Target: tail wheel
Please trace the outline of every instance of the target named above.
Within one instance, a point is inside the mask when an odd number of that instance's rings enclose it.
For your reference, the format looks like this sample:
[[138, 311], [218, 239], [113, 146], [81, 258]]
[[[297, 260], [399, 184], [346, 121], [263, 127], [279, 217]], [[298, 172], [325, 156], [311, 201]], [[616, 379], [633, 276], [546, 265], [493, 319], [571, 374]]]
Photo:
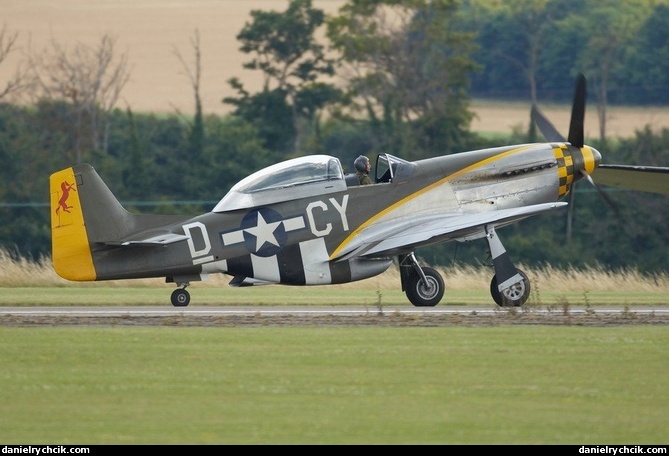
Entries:
[[406, 289], [406, 294], [410, 302], [417, 307], [433, 307], [437, 305], [443, 297], [445, 289], [443, 280], [440, 274], [434, 268], [424, 267], [422, 269], [426, 279], [424, 281], [420, 274], [413, 272], [409, 278]]
[[190, 296], [189, 292], [184, 289], [186, 288], [178, 288], [172, 292], [171, 298], [171, 302], [173, 306], [178, 307], [183, 307], [188, 306], [190, 300]]
[[490, 292], [493, 299], [497, 305], [502, 307], [513, 306], [521, 306], [528, 300], [530, 293], [530, 284], [528, 276], [522, 271], [518, 270], [517, 272], [521, 275], [522, 279], [501, 293], [498, 289], [498, 285], [496, 275], [492, 278], [490, 286]]

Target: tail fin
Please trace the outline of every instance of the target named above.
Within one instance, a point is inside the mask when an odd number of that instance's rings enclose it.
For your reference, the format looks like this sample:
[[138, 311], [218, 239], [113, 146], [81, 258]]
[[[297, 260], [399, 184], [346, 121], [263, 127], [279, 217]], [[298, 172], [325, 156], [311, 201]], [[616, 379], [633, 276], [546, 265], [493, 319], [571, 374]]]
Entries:
[[124, 209], [94, 169], [89, 164], [81, 164], [56, 172], [50, 176], [50, 194], [52, 245], [52, 262], [58, 275], [69, 280], [80, 281], [94, 281], [98, 278], [91, 248], [93, 243], [110, 241], [119, 238], [125, 234], [124, 228], [127, 221], [132, 215]]
[[52, 259], [54, 267], [59, 276], [70, 280], [91, 281], [97, 279], [85, 226], [81, 204], [78, 194], [79, 183], [76, 178], [74, 169], [71, 167], [54, 173], [50, 177], [50, 195], [52, 246]]

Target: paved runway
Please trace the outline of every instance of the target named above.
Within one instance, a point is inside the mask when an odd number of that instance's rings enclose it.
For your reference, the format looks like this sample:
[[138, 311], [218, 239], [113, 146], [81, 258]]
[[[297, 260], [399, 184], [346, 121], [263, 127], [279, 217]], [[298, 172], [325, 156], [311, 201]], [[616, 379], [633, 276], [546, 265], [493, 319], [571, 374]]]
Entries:
[[[496, 315], [512, 313], [528, 313], [542, 315], [566, 313], [561, 307], [547, 308], [502, 308], [491, 306], [440, 306], [426, 308], [391, 306], [386, 307], [334, 306], [323, 307], [319, 306], [199, 306], [183, 307], [161, 306], [121, 306], [91, 307], [80, 306], [76, 307], [0, 307], [0, 315], [63, 316], [81, 317], [86, 316], [134, 316], [138, 317], [155, 316], [171, 316], [186, 315], [207, 317], [241, 315], [272, 316], [319, 316], [338, 315], [342, 316], [385, 315], [452, 315], [459, 314], [482, 315]], [[631, 313], [641, 315], [669, 315], [669, 307], [647, 306], [632, 307], [614, 306], [570, 306], [567, 313], [578, 315], [587, 313], [604, 314], [614, 314]]]
[[493, 306], [448, 306], [425, 308], [406, 306], [375, 307], [343, 306], [316, 307], [310, 306], [195, 306], [182, 308], [167, 306], [74, 307], [0, 307], [0, 326], [64, 326], [87, 325], [128, 326], [214, 326], [225, 327], [248, 326], [384, 326], [400, 327], [542, 325], [604, 326], [621, 325], [669, 325], [669, 307], [647, 307], [599, 306], [595, 307], [575, 306], [567, 308], [501, 308]]

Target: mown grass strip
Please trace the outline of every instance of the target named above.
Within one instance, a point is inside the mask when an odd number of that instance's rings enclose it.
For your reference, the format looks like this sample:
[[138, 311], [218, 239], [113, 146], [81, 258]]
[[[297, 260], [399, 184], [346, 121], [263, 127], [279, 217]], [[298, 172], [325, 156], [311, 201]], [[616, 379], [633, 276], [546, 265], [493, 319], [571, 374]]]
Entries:
[[275, 327], [258, 328], [80, 327], [0, 328], [0, 441], [9, 444], [581, 444], [665, 444], [669, 422], [669, 350], [669, 334], [665, 327], [633, 326], [599, 328], [524, 326], [475, 328]]
[[[260, 306], [291, 305], [338, 306], [342, 305], [365, 306], [375, 308], [386, 306], [411, 306], [405, 294], [399, 289], [383, 290], [346, 288], [334, 286], [308, 287], [267, 286], [239, 288], [222, 287], [218, 288], [199, 288], [195, 285], [188, 289], [191, 294], [191, 307], [217, 305], [229, 306], [246, 305]], [[105, 287], [97, 285], [86, 287], [25, 287], [3, 288], [0, 294], [0, 306], [126, 306], [130, 305], [161, 306], [170, 306], [170, 295], [174, 287], [166, 285], [162, 287]], [[669, 291], [600, 291], [586, 292], [570, 291], [564, 292], [546, 291], [531, 295], [527, 305], [537, 307], [600, 305], [659, 306], [669, 305]], [[488, 291], [476, 290], [447, 290], [439, 306], [458, 305], [495, 305]]]

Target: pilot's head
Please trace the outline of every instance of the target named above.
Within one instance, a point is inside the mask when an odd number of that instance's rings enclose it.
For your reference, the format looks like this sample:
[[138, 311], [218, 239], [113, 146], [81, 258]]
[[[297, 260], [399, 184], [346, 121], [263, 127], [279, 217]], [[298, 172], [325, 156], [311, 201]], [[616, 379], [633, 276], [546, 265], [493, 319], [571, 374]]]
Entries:
[[370, 163], [368, 158], [363, 155], [361, 155], [355, 159], [354, 164], [355, 169], [360, 172], [364, 172], [368, 170], [367, 167], [369, 163]]

